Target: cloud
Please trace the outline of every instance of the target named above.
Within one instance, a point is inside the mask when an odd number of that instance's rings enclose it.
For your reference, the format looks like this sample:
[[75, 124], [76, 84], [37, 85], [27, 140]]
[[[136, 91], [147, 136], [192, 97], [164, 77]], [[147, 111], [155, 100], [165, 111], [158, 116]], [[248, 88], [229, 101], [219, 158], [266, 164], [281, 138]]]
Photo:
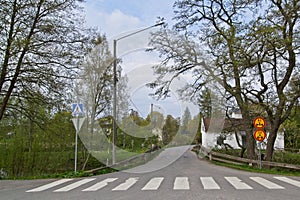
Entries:
[[[112, 54], [113, 50], [113, 40], [129, 34], [153, 24], [147, 24], [138, 17], [131, 15], [127, 14], [119, 9], [109, 9], [103, 10], [99, 4], [99, 2], [92, 1], [85, 6], [86, 14], [86, 20], [88, 25], [93, 27], [97, 27], [101, 33], [107, 34], [106, 35], [109, 43], [109, 47]], [[157, 62], [159, 56], [148, 53], [144, 51], [149, 48], [148, 44], [149, 40], [150, 32], [159, 29], [157, 28], [153, 28], [117, 41], [117, 57], [123, 60], [122, 65], [125, 71], [131, 70], [134, 67], [155, 62]]]
[[[88, 26], [97, 27], [102, 34], [106, 34], [109, 41], [111, 50], [112, 50], [112, 40], [153, 25], [156, 21], [158, 16], [166, 17], [166, 15], [170, 16], [173, 13], [172, 6], [175, 0], [163, 0], [165, 1], [155, 0], [144, 1], [138, 0], [87, 0], [84, 6], [86, 13], [86, 21]], [[125, 38], [118, 42], [117, 54], [120, 56], [126, 54], [131, 51], [135, 51], [135, 50], [148, 47], [149, 37], [151, 31], [155, 31], [155, 28], [147, 31], [144, 31], [131, 37]]]
[[124, 30], [128, 30], [139, 27], [142, 23], [140, 22], [139, 18], [132, 16], [126, 15], [119, 10], [115, 10], [111, 13], [110, 14], [104, 13], [102, 13], [102, 17], [104, 20], [104, 27], [107, 31], [108, 34], [112, 35], [116, 35], [122, 32], [124, 32]]
[[146, 117], [149, 113], [151, 103], [161, 108], [164, 115], [170, 114], [175, 117], [181, 117], [186, 107], [188, 107], [191, 112], [193, 116], [198, 114], [199, 110], [198, 111], [198, 106], [188, 101], [180, 100], [180, 96], [177, 92], [177, 90], [182, 88], [187, 82], [183, 78], [174, 80], [170, 87], [170, 97], [165, 99], [156, 100], [149, 95], [154, 92], [154, 91], [145, 85], [155, 80], [155, 76], [152, 70], [151, 65], [141, 65], [127, 72], [126, 75], [128, 79], [128, 88], [127, 92], [130, 97], [130, 102], [133, 109], [137, 110], [142, 117]]
[[86, 12], [86, 22], [88, 26], [95, 27], [99, 29], [102, 33], [104, 33], [109, 36], [117, 35], [125, 30], [130, 30], [142, 26], [142, 23], [138, 17], [133, 16], [124, 14], [121, 10], [117, 9], [116, 9], [111, 12], [102, 11], [98, 9], [92, 4], [87, 4], [85, 8]]
[[85, 4], [83, 5], [86, 11], [86, 21], [89, 26], [98, 27], [102, 33], [103, 32], [112, 37], [113, 36], [124, 31], [136, 29], [154, 24], [158, 17], [164, 17], [169, 23], [173, 16], [173, 10], [172, 6], [176, 0], [149, 0], [145, 1], [137, 0], [87, 0]]
[[[147, 1], [135, 0], [121, 0], [110, 0], [88, 0], [85, 6], [86, 14], [86, 19], [88, 26], [97, 27], [101, 33], [106, 34], [111, 51], [112, 52], [112, 44], [113, 40], [150, 26], [154, 24], [158, 16], [165, 17], [168, 23], [171, 19], [173, 14], [172, 6], [175, 0], [151, 0]], [[162, 107], [165, 113], [163, 114], [171, 114], [174, 116], [181, 116], [186, 104], [179, 101], [179, 97], [175, 95], [177, 89], [183, 85], [175, 86], [173, 97], [162, 101], [155, 101], [146, 93], [150, 91], [144, 87], [145, 83], [149, 83], [153, 78], [153, 72], [149, 71], [154, 64], [158, 64], [161, 60], [156, 52], [145, 52], [149, 47], [148, 43], [149, 41], [150, 32], [158, 30], [159, 26], [122, 39], [117, 41], [117, 57], [123, 60], [121, 64], [124, 74], [131, 74], [135, 81], [132, 86], [131, 99], [144, 117], [149, 113], [150, 104], [153, 103]], [[142, 71], [137, 71], [134, 69], [139, 69]], [[193, 111], [197, 109], [189, 109]]]

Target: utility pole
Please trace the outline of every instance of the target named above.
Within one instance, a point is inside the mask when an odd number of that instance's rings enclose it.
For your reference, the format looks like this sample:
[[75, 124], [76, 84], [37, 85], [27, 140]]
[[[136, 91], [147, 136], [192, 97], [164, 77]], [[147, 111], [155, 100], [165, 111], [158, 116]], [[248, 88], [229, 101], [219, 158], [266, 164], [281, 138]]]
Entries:
[[118, 41], [136, 34], [155, 27], [160, 26], [164, 24], [164, 22], [159, 22], [154, 25], [147, 27], [129, 34], [116, 39], [113, 42], [113, 54], [114, 58], [113, 67], [113, 130], [112, 143], [113, 141], [112, 148], [112, 164], [115, 164], [116, 162], [116, 151], [117, 131], [117, 123], [116, 125], [117, 117], [117, 60], [118, 62], [117, 53], [117, 43]]
[[117, 129], [116, 120], [117, 114], [116, 114], [117, 96], [117, 56], [116, 52], [117, 44], [117, 40], [114, 40], [113, 43], [113, 53], [114, 57], [113, 74], [113, 111], [113, 128], [112, 145], [112, 164], [115, 164], [116, 162], [116, 147]]
[[150, 116], [152, 118], [150, 118], [152, 122], [153, 118], [153, 103], [151, 103], [151, 107]]

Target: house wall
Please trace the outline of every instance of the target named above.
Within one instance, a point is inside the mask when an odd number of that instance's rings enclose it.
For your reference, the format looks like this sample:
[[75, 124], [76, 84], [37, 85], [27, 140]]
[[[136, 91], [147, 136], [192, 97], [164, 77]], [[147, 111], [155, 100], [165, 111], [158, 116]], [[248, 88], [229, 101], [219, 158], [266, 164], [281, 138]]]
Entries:
[[[221, 136], [221, 133], [211, 133], [213, 132], [206, 133], [203, 121], [202, 119], [201, 126], [202, 142], [202, 146], [208, 148], [221, 148], [221, 146], [217, 145], [217, 139], [220, 134]], [[223, 142], [228, 144], [235, 149], [240, 149], [236, 140], [235, 135], [234, 133], [230, 133], [226, 134], [226, 140]], [[280, 132], [279, 132], [275, 141], [274, 148], [275, 149], [284, 149], [284, 133]], [[266, 149], [266, 143], [267, 139], [268, 138], [266, 138], [262, 144], [262, 149]], [[238, 137], [240, 142], [241, 142], [241, 133], [238, 133]], [[269, 133], [267, 131], [267, 137]]]
[[[202, 145], [207, 148], [221, 148], [221, 146], [217, 145], [217, 139], [219, 135], [222, 135], [219, 133], [210, 133], [202, 132]], [[239, 147], [235, 137], [235, 134], [231, 133], [227, 133], [229, 134], [226, 134], [226, 140], [224, 140], [224, 143], [229, 144], [232, 148], [236, 149], [240, 149], [240, 147]], [[241, 141], [241, 137], [242, 136], [238, 135], [239, 140]]]
[[[284, 148], [284, 133], [282, 132], [278, 132], [274, 145], [274, 149], [277, 150], [283, 150]], [[267, 141], [268, 135], [269, 137], [269, 133], [267, 131], [267, 136], [265, 140], [262, 143], [262, 149], [266, 149]]]
[[[240, 147], [238, 145], [235, 134], [234, 133], [230, 133], [226, 135], [226, 141], [225, 139], [224, 143], [228, 144], [232, 147], [234, 148], [232, 149], [240, 149]], [[242, 143], [241, 136], [238, 132], [238, 138], [241, 144], [241, 141]]]
[[283, 151], [284, 147], [284, 134], [285, 133], [281, 132], [277, 134], [277, 137], [275, 141], [274, 148], [277, 149], [282, 149]]

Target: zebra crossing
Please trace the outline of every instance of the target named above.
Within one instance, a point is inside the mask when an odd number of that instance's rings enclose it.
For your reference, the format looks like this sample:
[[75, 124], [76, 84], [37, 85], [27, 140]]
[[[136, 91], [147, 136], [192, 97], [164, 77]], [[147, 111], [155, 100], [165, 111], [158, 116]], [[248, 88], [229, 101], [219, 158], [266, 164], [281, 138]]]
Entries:
[[[116, 178], [107, 178], [99, 181], [97, 178], [71, 179], [65, 179], [57, 180], [47, 184], [25, 191], [29, 193], [35, 192], [50, 191], [57, 193], [62, 192], [68, 192], [80, 188], [81, 191], [85, 192], [89, 192], [98, 191], [104, 188], [109, 188], [110, 191], [126, 191], [133, 187], [138, 187], [142, 191], [154, 191], [158, 190], [164, 183], [165, 177], [153, 177], [145, 183], [143, 185], [139, 184], [140, 178], [138, 177], [129, 177], [124, 179]], [[231, 188], [238, 190], [254, 190], [253, 185], [259, 185], [266, 189], [272, 190], [287, 189], [284, 187], [296, 187], [300, 188], [300, 181], [291, 178], [285, 177], [271, 177], [267, 178], [261, 177], [244, 177], [243, 180], [237, 177], [224, 177], [222, 178]], [[199, 177], [198, 187], [204, 190], [220, 190], [224, 187], [220, 183], [220, 178], [216, 178], [208, 176], [206, 177]], [[186, 177], [174, 177], [173, 182], [169, 187], [174, 190], [190, 190], [191, 188], [190, 179], [192, 178]], [[115, 186], [110, 184], [115, 183]]]

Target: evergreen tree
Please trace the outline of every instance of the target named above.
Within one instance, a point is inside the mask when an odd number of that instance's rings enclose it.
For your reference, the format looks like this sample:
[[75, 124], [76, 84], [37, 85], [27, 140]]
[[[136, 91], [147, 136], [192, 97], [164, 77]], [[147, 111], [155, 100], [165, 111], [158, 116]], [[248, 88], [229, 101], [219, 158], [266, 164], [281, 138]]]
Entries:
[[189, 109], [187, 108], [189, 107], [186, 107], [182, 118], [181, 133], [184, 134], [189, 134], [189, 132], [188, 127], [191, 120], [191, 114]]
[[164, 145], [168, 145], [172, 141], [173, 137], [177, 134], [179, 127], [178, 121], [171, 116], [172, 115], [167, 115], [164, 126], [163, 125], [162, 136], [162, 141]]

